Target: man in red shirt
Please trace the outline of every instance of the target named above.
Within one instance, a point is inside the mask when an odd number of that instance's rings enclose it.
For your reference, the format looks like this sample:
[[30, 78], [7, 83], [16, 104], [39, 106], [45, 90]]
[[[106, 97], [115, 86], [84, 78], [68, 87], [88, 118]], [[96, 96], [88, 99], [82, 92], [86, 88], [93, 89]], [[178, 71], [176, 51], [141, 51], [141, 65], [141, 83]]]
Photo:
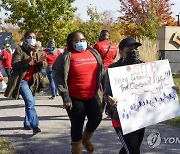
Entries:
[[[106, 70], [107, 70], [109, 65], [113, 63], [114, 63], [114, 59], [115, 59], [118, 52], [118, 49], [116, 45], [109, 40], [109, 35], [110, 37], [109, 31], [105, 30], [102, 30], [99, 37], [99, 42], [95, 44], [93, 48], [97, 50], [101, 56], [102, 60]], [[103, 109], [104, 109], [106, 104], [103, 98], [102, 105]], [[104, 92], [104, 78], [102, 81], [102, 89]]]
[[46, 70], [47, 76], [50, 84], [51, 94], [52, 96], [48, 99], [54, 99], [56, 97], [57, 93], [57, 89], [54, 82], [52, 72], [52, 66], [54, 63], [56, 59], [59, 55], [61, 52], [60, 50], [56, 48], [56, 45], [54, 40], [49, 40], [47, 44], [47, 47], [48, 48], [44, 49], [44, 54], [46, 58], [47, 65]]
[[118, 51], [118, 49], [116, 45], [109, 40], [109, 35], [110, 35], [108, 31], [106, 30], [102, 30], [99, 37], [99, 42], [95, 44], [93, 48], [97, 50], [101, 56], [103, 61], [103, 63], [107, 71], [109, 65], [113, 63]]
[[3, 66], [5, 69], [6, 73], [9, 79], [11, 72], [10, 74], [12, 67], [11, 63], [12, 61], [12, 56], [11, 51], [12, 51], [9, 44], [8, 43], [4, 43], [4, 48], [3, 46], [4, 50], [3, 50], [1, 55], [0, 58], [2, 61]]

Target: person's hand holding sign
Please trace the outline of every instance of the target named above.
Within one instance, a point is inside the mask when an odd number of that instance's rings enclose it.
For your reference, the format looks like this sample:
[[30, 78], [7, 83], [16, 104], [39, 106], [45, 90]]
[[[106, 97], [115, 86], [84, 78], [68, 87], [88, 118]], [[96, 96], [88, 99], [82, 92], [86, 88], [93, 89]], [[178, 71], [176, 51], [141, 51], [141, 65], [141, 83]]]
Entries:
[[115, 107], [116, 107], [118, 102], [116, 98], [114, 97], [108, 96], [108, 100], [111, 105]]
[[176, 90], [177, 94], [179, 94], [179, 88], [176, 86], [171, 87], [175, 90]]

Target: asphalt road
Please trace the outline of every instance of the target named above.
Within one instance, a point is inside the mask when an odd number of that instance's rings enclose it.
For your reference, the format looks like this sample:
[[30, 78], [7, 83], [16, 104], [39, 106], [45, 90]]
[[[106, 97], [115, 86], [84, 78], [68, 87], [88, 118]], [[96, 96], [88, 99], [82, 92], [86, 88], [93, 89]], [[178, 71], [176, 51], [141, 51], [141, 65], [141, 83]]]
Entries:
[[[65, 110], [62, 107], [62, 102], [61, 97], [58, 97], [54, 100], [49, 100], [47, 95], [41, 95], [37, 96], [36, 106], [37, 112], [39, 116], [40, 122], [40, 127], [42, 132], [34, 136], [32, 135], [32, 131], [23, 130], [24, 108], [24, 103], [22, 99], [18, 100], [11, 100], [4, 97], [2, 91], [0, 91], [0, 135], [10, 141], [13, 145], [15, 149], [17, 154], [70, 154], [70, 122]], [[144, 138], [141, 148], [141, 153], [146, 154], [180, 154], [180, 128], [162, 124], [158, 124], [147, 127]], [[119, 150], [122, 146], [111, 125], [111, 120], [102, 120], [92, 139], [95, 149], [94, 154], [118, 154]], [[87, 154], [86, 150], [83, 147], [83, 154]], [[151, 140], [155, 135], [157, 140]], [[149, 142], [148, 145], [147, 138]]]

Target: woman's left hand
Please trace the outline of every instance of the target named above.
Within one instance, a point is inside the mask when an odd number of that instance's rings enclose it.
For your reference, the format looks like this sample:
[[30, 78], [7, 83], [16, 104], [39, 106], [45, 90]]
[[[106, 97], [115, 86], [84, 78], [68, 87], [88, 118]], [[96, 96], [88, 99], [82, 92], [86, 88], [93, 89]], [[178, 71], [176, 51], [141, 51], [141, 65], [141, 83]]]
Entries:
[[171, 87], [175, 90], [176, 90], [177, 94], [179, 94], [179, 88], [176, 86]]
[[71, 110], [73, 106], [72, 103], [73, 102], [66, 102], [65, 104], [64, 102], [64, 107], [67, 108], [69, 108]]
[[46, 56], [42, 54], [39, 58], [39, 62], [43, 62], [45, 60]]

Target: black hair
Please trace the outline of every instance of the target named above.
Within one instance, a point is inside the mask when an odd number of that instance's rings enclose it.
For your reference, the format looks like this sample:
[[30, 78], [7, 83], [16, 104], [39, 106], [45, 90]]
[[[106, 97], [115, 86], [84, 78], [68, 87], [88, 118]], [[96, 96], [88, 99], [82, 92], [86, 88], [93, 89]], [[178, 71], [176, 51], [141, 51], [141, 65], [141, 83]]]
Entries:
[[10, 44], [6, 42], [3, 44], [3, 49], [7, 48], [7, 46], [8, 44], [10, 48]]
[[8, 44], [9, 46], [10, 44], [6, 42], [2, 45], [5, 46]]
[[37, 34], [32, 30], [28, 30], [30, 31], [26, 31], [24, 34], [24, 39], [26, 39], [29, 35], [30, 34], [32, 33]]
[[109, 39], [109, 35], [107, 35], [107, 32], [109, 34], [109, 31], [107, 30], [103, 30], [100, 32], [99, 41], [108, 40]]
[[75, 31], [71, 33], [67, 36], [67, 47], [68, 51], [73, 51], [74, 49], [72, 45], [72, 42], [74, 38], [77, 33], [80, 33], [85, 37], [84, 33], [82, 31], [78, 30], [76, 31]]
[[101, 34], [108, 33], [110, 32], [107, 30], [103, 30], [102, 29]]

